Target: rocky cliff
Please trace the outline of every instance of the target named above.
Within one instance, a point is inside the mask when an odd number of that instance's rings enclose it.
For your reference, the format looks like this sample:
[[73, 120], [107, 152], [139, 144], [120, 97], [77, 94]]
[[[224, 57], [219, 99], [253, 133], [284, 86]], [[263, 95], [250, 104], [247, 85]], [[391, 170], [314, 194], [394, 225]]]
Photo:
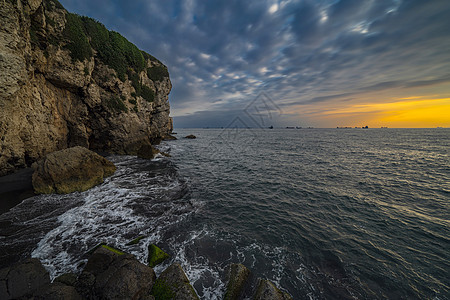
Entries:
[[10, 173], [19, 168], [30, 166], [34, 162], [48, 153], [73, 146], [83, 146], [95, 151], [123, 154], [133, 154], [166, 136], [172, 131], [172, 120], [169, 116], [168, 94], [172, 88], [167, 68], [155, 58], [137, 48], [117, 32], [109, 31], [101, 24], [92, 19], [67, 12], [57, 0], [0, 0], [0, 176]]

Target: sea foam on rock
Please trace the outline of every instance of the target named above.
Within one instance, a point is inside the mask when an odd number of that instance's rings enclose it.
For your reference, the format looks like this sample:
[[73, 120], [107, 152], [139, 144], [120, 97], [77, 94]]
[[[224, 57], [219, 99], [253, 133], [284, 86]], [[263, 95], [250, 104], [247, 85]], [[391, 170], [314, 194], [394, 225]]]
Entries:
[[32, 177], [33, 187], [36, 193], [58, 193], [62, 194], [69, 193], [76, 191], [84, 191], [93, 187], [103, 182], [106, 177], [110, 176], [115, 172], [116, 168], [113, 163], [92, 151], [83, 147], [77, 146], [48, 154], [34, 165], [35, 170]]

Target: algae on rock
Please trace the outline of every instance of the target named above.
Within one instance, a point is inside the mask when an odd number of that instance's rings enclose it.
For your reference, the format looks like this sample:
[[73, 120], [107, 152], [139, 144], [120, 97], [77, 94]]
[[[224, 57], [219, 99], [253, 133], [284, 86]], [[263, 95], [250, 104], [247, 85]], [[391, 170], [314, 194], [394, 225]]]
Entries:
[[170, 256], [154, 244], [152, 244], [148, 246], [148, 265], [152, 268], [161, 263], [165, 260], [170, 257]]

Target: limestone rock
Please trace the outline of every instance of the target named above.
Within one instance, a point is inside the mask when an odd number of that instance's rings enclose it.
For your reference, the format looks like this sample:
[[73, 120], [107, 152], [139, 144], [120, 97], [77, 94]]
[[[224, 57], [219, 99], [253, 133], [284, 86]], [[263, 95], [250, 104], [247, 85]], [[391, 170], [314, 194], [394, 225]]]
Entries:
[[278, 289], [272, 282], [268, 280], [260, 279], [260, 282], [256, 291], [254, 298], [254, 300], [292, 300], [292, 297], [288, 294]]
[[231, 264], [229, 268], [228, 282], [224, 299], [231, 300], [238, 299], [243, 289], [250, 274], [250, 270], [242, 264]]
[[36, 193], [70, 193], [76, 191], [84, 191], [103, 182], [104, 178], [110, 176], [115, 172], [116, 168], [113, 164], [101, 156], [83, 147], [78, 146], [51, 153], [37, 163], [32, 178], [33, 187]]
[[159, 276], [154, 285], [152, 289], [152, 295], [157, 299], [177, 299], [184, 300], [199, 299], [195, 291], [191, 285], [186, 275], [183, 270], [179, 264], [172, 264]]
[[[166, 68], [161, 62], [142, 51], [143, 67], [134, 73], [141, 83], [138, 87], [132, 82], [130, 73], [120, 77], [115, 70], [104, 62], [94, 49], [92, 56], [84, 59], [72, 59], [70, 50], [66, 47], [69, 39], [65, 36], [68, 12], [56, 1], [29, 0], [19, 1], [0, 1], [0, 176], [11, 173], [20, 168], [28, 167], [49, 153], [75, 146], [82, 146], [95, 151], [137, 155], [137, 150], [133, 153], [128, 150], [130, 145], [148, 145], [159, 139], [165, 138], [173, 129], [168, 98], [172, 86], [168, 74], [159, 78], [149, 78], [148, 68]], [[145, 99], [135, 90], [143, 85], [148, 93], [153, 93], [153, 100]], [[95, 41], [89, 40], [92, 50]]]
[[16, 264], [11, 267], [0, 270], [0, 299], [15, 299], [31, 295], [41, 287], [50, 283], [50, 278], [48, 273], [44, 268], [38, 259], [29, 259], [24, 262]]
[[170, 257], [170, 256], [154, 244], [150, 244], [148, 247], [148, 265], [152, 268], [161, 263], [165, 260]]

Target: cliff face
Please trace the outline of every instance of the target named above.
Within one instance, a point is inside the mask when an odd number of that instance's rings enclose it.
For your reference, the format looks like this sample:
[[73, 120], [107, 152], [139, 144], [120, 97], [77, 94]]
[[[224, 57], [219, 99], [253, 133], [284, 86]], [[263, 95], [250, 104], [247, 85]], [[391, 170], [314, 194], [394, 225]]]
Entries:
[[135, 154], [142, 148], [168, 135], [172, 129], [172, 120], [169, 116], [168, 95], [172, 87], [166, 67], [152, 56], [138, 49], [119, 34], [108, 30], [101, 24], [91, 19], [68, 13], [56, 0], [0, 0], [0, 176], [31, 164], [48, 153], [74, 146], [83, 146], [93, 150], [122, 154]]

